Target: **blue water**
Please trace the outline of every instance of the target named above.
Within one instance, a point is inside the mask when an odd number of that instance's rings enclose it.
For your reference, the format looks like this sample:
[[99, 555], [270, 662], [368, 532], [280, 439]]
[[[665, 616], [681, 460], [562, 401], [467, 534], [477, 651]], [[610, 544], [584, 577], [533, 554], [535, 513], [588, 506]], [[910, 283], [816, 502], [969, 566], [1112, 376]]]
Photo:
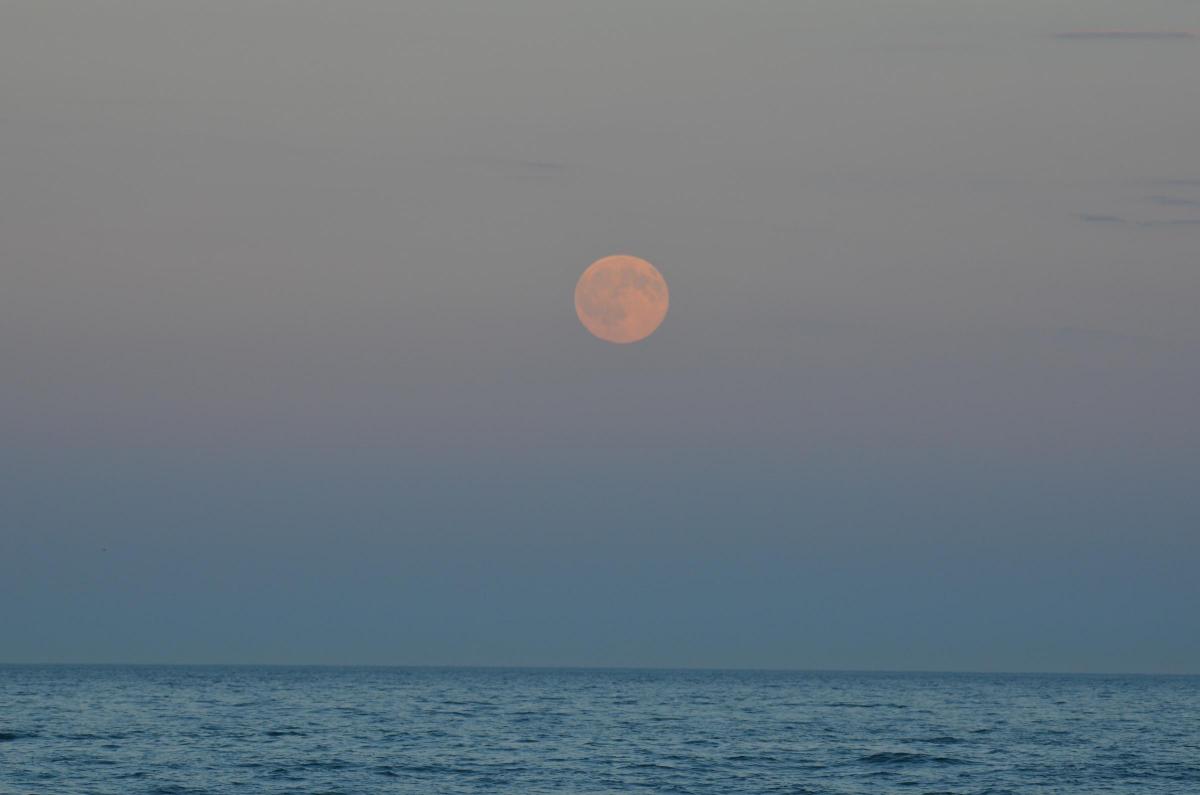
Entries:
[[0, 793], [881, 793], [1200, 793], [1200, 678], [1013, 675], [358, 668], [0, 666]]

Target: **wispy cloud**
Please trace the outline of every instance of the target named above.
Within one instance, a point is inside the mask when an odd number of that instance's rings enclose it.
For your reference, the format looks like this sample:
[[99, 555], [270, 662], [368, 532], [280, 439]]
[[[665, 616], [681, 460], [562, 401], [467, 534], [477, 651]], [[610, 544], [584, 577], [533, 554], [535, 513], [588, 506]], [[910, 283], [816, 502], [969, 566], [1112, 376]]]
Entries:
[[1166, 179], [1151, 180], [1149, 184], [1179, 188], [1200, 188], [1200, 178], [1170, 178]]
[[1167, 227], [1190, 226], [1200, 226], [1200, 218], [1188, 218], [1186, 219], [1171, 219], [1155, 221], [1141, 221], [1135, 223], [1142, 227]]
[[1181, 197], [1169, 196], [1150, 196], [1147, 200], [1160, 206], [1175, 207], [1181, 207], [1200, 208], [1200, 200]]
[[1192, 39], [1196, 38], [1196, 33], [1185, 31], [1143, 31], [1121, 30], [1106, 30], [1088, 31], [1068, 31], [1055, 34], [1055, 38], [1069, 40], [1171, 40]]
[[1081, 214], [1080, 219], [1089, 223], [1104, 225], [1126, 225], [1147, 228], [1194, 226], [1200, 226], [1200, 218], [1180, 218], [1157, 220], [1133, 220], [1114, 215], [1096, 214]]

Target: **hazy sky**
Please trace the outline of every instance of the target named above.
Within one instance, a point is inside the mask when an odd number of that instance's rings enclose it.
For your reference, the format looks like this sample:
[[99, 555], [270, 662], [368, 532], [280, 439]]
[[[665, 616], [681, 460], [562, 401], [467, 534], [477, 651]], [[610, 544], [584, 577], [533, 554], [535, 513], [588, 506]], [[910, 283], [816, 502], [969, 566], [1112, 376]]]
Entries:
[[[0, 4], [0, 661], [255, 662], [728, 666], [1200, 672], [1200, 39], [1060, 38], [1079, 30], [1200, 31], [1200, 4], [1186, 0], [775, 2], [59, 2], [12, 0]], [[621, 251], [651, 260], [671, 284], [671, 313], [654, 337], [629, 347], [594, 340], [574, 318], [574, 281], [593, 259]]]

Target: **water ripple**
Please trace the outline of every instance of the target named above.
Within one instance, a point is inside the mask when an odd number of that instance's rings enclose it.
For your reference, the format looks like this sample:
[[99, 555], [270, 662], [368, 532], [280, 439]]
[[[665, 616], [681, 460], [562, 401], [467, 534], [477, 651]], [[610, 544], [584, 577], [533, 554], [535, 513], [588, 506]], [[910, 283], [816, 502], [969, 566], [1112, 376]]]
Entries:
[[85, 792], [103, 795], [162, 793], [446, 793], [450, 795], [647, 792], [699, 795], [862, 795], [873, 792], [975, 795], [1049, 791], [1069, 795], [1101, 792], [1150, 795], [1200, 792], [1200, 678], [854, 674], [821, 673], [419, 669], [0, 666], [0, 793]]

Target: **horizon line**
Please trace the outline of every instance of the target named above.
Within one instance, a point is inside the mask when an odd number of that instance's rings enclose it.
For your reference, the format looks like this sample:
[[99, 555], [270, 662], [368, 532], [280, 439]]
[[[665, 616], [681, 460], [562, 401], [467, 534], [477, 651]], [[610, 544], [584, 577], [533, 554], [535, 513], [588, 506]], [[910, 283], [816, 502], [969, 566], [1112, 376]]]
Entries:
[[1092, 671], [944, 669], [834, 668], [731, 667], [711, 666], [566, 665], [443, 664], [369, 663], [324, 663], [184, 662], [0, 662], [0, 668], [37, 667], [242, 668], [382, 669], [437, 670], [556, 671], [766, 673], [825, 674], [893, 674], [1012, 676], [1069, 676], [1092, 677], [1129, 676], [1146, 677], [1200, 677], [1200, 672]]

